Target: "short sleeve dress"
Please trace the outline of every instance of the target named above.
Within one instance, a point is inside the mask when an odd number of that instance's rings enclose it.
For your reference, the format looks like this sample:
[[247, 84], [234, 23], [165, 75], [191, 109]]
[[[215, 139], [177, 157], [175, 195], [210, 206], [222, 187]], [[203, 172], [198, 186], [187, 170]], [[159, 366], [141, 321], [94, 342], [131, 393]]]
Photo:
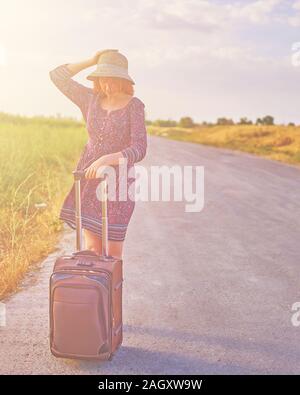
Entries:
[[[134, 168], [134, 163], [141, 161], [145, 157], [147, 146], [147, 135], [145, 121], [144, 103], [138, 98], [133, 96], [125, 107], [109, 112], [101, 107], [99, 94], [94, 92], [93, 89], [84, 86], [72, 79], [72, 75], [66, 64], [62, 64], [49, 72], [50, 78], [57, 88], [75, 104], [79, 107], [85, 120], [88, 136], [88, 140], [82, 152], [76, 167], [77, 170], [83, 170], [103, 155], [120, 151], [127, 160], [127, 176], [125, 183], [127, 190], [125, 197], [119, 198], [119, 166], [115, 164], [116, 182], [116, 197], [112, 200], [108, 197], [108, 240], [123, 241], [126, 235], [127, 228], [135, 206], [135, 200], [127, 191], [135, 189], [130, 186], [135, 181]], [[102, 233], [101, 208], [101, 202], [97, 197], [97, 189], [100, 179], [83, 179], [81, 183], [81, 203], [82, 227], [95, 233], [101, 237]], [[59, 218], [68, 224], [71, 228], [75, 230], [75, 185], [74, 182], [64, 201], [59, 214]]]

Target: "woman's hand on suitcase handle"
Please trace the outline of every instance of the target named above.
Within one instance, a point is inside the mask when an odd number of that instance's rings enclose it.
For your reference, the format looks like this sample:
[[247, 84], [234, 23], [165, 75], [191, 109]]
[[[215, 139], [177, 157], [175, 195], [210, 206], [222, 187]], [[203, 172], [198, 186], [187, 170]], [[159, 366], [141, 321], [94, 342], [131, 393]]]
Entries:
[[99, 168], [104, 165], [101, 162], [102, 157], [92, 163], [89, 167], [85, 169], [85, 178], [88, 179], [100, 178], [99, 169]]
[[101, 178], [102, 173], [105, 171], [105, 167], [109, 166], [118, 165], [119, 163], [119, 159], [124, 159], [124, 155], [120, 152], [116, 152], [116, 153], [107, 154], [102, 156], [95, 161], [86, 169], [85, 174], [85, 178], [89, 179], [100, 178]]

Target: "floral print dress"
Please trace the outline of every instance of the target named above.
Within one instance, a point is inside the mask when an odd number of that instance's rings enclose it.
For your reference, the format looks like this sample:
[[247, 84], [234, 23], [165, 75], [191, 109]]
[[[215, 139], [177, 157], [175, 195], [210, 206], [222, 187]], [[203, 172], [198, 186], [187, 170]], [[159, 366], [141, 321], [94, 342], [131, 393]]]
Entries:
[[[50, 71], [50, 78], [57, 88], [75, 104], [80, 108], [86, 124], [88, 139], [77, 164], [76, 169], [81, 170], [85, 169], [101, 156], [107, 154], [121, 151], [127, 162], [127, 175], [125, 181], [128, 192], [119, 199], [119, 191], [124, 182], [120, 183], [119, 174], [120, 170], [118, 165], [114, 166], [116, 177], [116, 198], [110, 200], [108, 193], [108, 240], [124, 241], [129, 222], [135, 206], [134, 198], [128, 193], [129, 189], [134, 192], [132, 184], [135, 180], [134, 169], [134, 163], [141, 161], [146, 154], [147, 142], [147, 135], [145, 121], [144, 103], [138, 98], [133, 96], [125, 107], [109, 112], [101, 107], [100, 95], [89, 88], [84, 86], [72, 79], [72, 74], [65, 63]], [[82, 179], [81, 184], [81, 203], [82, 227], [95, 233], [99, 236], [102, 236], [101, 203], [97, 196], [100, 179]], [[59, 218], [68, 224], [71, 228], [75, 230], [75, 185], [74, 182], [64, 201], [60, 211]]]

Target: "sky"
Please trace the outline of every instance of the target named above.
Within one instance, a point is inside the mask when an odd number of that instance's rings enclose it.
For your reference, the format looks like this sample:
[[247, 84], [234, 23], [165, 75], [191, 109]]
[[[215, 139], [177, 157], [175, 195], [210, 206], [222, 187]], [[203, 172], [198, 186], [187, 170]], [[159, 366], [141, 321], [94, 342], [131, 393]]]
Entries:
[[[245, 116], [252, 120], [265, 115], [273, 115], [277, 123], [294, 122], [300, 124], [300, 0], [215, 1], [199, 0], [50, 0], [0, 0], [0, 111], [24, 115], [60, 115], [81, 118], [80, 110], [68, 99], [59, 92], [49, 78], [49, 71], [61, 64], [77, 62], [90, 58], [96, 51], [108, 48], [116, 48], [127, 57], [129, 64], [129, 73], [136, 83], [134, 95], [140, 98], [145, 104], [146, 118], [152, 121], [159, 118], [179, 120], [183, 116], [191, 116], [195, 122], [214, 121], [219, 117], [228, 117], [236, 121]], [[72, 78], [90, 88], [92, 83], [85, 78], [95, 67], [83, 70]]]

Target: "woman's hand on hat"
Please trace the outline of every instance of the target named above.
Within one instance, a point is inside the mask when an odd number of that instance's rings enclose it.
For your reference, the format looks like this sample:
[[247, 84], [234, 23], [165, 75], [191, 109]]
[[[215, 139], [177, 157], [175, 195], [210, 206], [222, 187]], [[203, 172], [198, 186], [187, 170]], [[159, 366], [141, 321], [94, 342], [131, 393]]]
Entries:
[[100, 56], [104, 53], [106, 52], [113, 51], [118, 51], [118, 49], [104, 49], [106, 50], [97, 51], [94, 56], [92, 56], [91, 60], [91, 64], [92, 66], [97, 64]]

